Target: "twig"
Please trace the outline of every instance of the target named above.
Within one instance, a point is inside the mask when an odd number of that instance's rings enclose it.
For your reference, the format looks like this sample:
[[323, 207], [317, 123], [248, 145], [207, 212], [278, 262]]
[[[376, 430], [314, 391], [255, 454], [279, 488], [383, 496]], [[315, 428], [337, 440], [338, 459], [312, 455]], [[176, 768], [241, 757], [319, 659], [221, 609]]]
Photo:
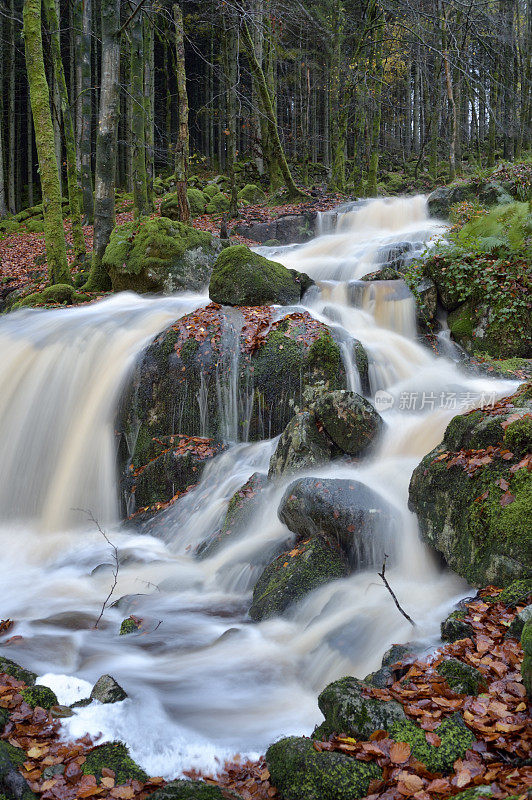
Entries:
[[98, 627], [108, 603], [117, 585], [119, 569], [119, 556], [117, 547], [112, 543], [105, 532], [101, 527], [98, 521], [94, 516], [91, 510], [85, 509], [77, 508], [72, 510], [80, 511], [87, 514], [89, 520], [93, 522], [102, 536], [113, 550], [114, 563], [113, 576], [113, 582], [109, 592], [102, 605], [100, 613], [94, 625], [95, 630]]
[[385, 576], [385, 572], [387, 555], [384, 555], [384, 560], [381, 572], [377, 573], [381, 578], [392, 597], [394, 601], [396, 606], [400, 612], [410, 623], [414, 627], [416, 627], [416, 623], [412, 619], [403, 609], [400, 604], [394, 592], [390, 586]]

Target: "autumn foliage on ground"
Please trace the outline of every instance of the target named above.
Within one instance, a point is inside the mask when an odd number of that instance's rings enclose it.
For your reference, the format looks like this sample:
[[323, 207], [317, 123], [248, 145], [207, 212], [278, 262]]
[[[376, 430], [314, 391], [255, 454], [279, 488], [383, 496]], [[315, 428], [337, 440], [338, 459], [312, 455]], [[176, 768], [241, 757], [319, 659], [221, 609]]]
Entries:
[[[437, 747], [440, 739], [434, 731], [446, 717], [459, 712], [477, 740], [462, 759], [455, 761], [452, 774], [446, 776], [428, 771], [424, 764], [414, 758], [409, 743], [391, 741], [386, 731], [375, 731], [369, 741], [358, 741], [339, 732], [328, 741], [314, 742], [316, 751], [335, 750], [362, 761], [376, 761], [383, 770], [383, 778], [371, 784], [368, 800], [432, 800], [444, 800], [468, 788], [488, 785], [495, 800], [516, 795], [525, 799], [527, 787], [532, 787], [532, 732], [530, 724], [530, 709], [520, 671], [523, 654], [518, 640], [505, 634], [524, 603], [512, 609], [494, 601], [499, 590], [489, 586], [468, 604], [464, 621], [475, 631], [472, 636], [444, 646], [427, 658], [393, 664], [394, 683], [385, 689], [367, 688], [368, 695], [383, 700], [398, 700], [403, 706], [405, 713], [423, 729], [428, 743]], [[24, 751], [27, 757], [20, 770], [34, 792], [45, 800], [71, 800], [90, 797], [144, 800], [165, 782], [160, 778], [152, 778], [146, 784], [132, 779], [119, 787], [112, 770], [104, 768], [101, 782], [81, 769], [88, 753], [95, 745], [88, 736], [70, 743], [62, 740], [60, 723], [42, 708], [31, 709], [22, 698], [23, 683], [5, 674], [0, 676], [0, 707], [8, 709], [11, 716], [1, 738]], [[222, 766], [217, 776], [188, 772], [187, 777], [198, 779], [235, 791], [246, 800], [271, 800], [279, 795], [271, 783], [265, 760], [244, 761], [238, 757]], [[456, 694], [436, 668], [446, 658], [453, 658], [477, 669], [483, 677], [484, 685], [479, 696]], [[65, 773], [43, 778], [45, 767], [64, 764]]]

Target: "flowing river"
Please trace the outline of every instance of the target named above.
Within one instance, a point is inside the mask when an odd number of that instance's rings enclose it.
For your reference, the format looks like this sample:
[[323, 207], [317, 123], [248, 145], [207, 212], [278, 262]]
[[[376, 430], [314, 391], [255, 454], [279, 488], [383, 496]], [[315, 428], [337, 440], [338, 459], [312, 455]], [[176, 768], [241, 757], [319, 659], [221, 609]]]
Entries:
[[[121, 294], [87, 307], [45, 311], [19, 311], [0, 318], [0, 537], [2, 581], [0, 617], [16, 619], [15, 638], [0, 653], [38, 672], [64, 704], [86, 696], [98, 676], [111, 673], [130, 697], [118, 705], [90, 704], [64, 723], [68, 735], [91, 734], [127, 742], [134, 759], [153, 775], [173, 776], [190, 767], [210, 769], [235, 753], [258, 754], [282, 734], [308, 734], [321, 718], [315, 697], [328, 682], [349, 673], [361, 678], [378, 666], [389, 644], [414, 639], [428, 650], [437, 642], [440, 619], [469, 588], [455, 575], [444, 569], [419, 539], [416, 518], [407, 508], [408, 486], [413, 468], [440, 441], [449, 419], [467, 408], [511, 392], [515, 384], [464, 373], [453, 359], [437, 356], [416, 338], [414, 301], [400, 281], [361, 284], [358, 279], [375, 269], [381, 252], [405, 241], [415, 254], [446, 229], [427, 215], [424, 197], [369, 201], [320, 218], [320, 236], [306, 244], [260, 251], [312, 276], [319, 285], [307, 294], [306, 310], [333, 327], [346, 343], [354, 336], [366, 347], [370, 362], [370, 394], [387, 424], [377, 452], [356, 466], [333, 463], [308, 474], [356, 479], [381, 494], [397, 510], [397, 557], [386, 573], [402, 604], [418, 625], [413, 631], [374, 572], [360, 572], [316, 590], [288, 616], [254, 624], [246, 617], [253, 585], [276, 545], [290, 536], [275, 512], [289, 479], [269, 489], [245, 536], [202, 562], [193, 557], [194, 548], [219, 526], [231, 496], [255, 471], [266, 471], [276, 440], [235, 443], [209, 464], [198, 487], [178, 501], [149, 535], [119, 523], [113, 426], [118, 400], [135, 360], [153, 337], [175, 319], [209, 302], [207, 294], [152, 298]], [[134, 594], [129, 607], [107, 608], [96, 631], [93, 627], [112, 583], [112, 550], [86, 515], [94, 514], [121, 555], [118, 582], [112, 599]], [[132, 612], [146, 621], [146, 635], [117, 636], [121, 620]], [[351, 389], [360, 390], [359, 376], [344, 347], [345, 366]]]

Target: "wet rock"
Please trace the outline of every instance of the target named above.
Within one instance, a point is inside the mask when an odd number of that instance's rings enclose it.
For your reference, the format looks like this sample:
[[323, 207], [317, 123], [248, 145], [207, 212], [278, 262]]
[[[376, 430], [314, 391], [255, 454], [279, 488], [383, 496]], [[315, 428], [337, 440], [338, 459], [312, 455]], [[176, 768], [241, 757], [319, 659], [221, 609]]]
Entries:
[[280, 615], [310, 592], [322, 585], [346, 576], [349, 572], [349, 566], [345, 555], [338, 547], [322, 537], [318, 536], [305, 542], [298, 543], [291, 551], [283, 553], [267, 566], [259, 578], [254, 588], [252, 603], [249, 614], [254, 621], [261, 621], [270, 617]]
[[262, 473], [254, 473], [242, 487], [234, 494], [229, 502], [227, 511], [220, 531], [216, 532], [214, 536], [209, 538], [198, 547], [197, 554], [200, 558], [206, 558], [214, 555], [229, 538], [232, 540], [239, 537], [245, 530], [255, 513], [262, 499], [262, 494], [267, 484], [267, 476]]
[[436, 285], [432, 279], [427, 277], [420, 277], [418, 280], [410, 284], [410, 288], [414, 297], [416, 304], [416, 320], [421, 329], [431, 328], [436, 317], [438, 294]]
[[372, 685], [378, 688], [383, 688], [402, 678], [408, 671], [411, 665], [416, 659], [415, 646], [393, 644], [385, 653], [382, 659], [381, 668], [365, 677], [364, 682]]
[[389, 731], [392, 725], [397, 722], [406, 721], [406, 716], [401, 705], [395, 701], [383, 701], [364, 696], [364, 689], [368, 689], [367, 685], [353, 677], [345, 677], [328, 685], [318, 697], [318, 706], [326, 719], [313, 734], [313, 738], [319, 738], [326, 737], [334, 733], [343, 733], [361, 739], [368, 739], [375, 730], [385, 730]]
[[232, 306], [254, 306], [274, 304], [298, 304], [304, 290], [311, 282], [308, 277], [287, 269], [283, 265], [265, 258], [243, 245], [234, 245], [223, 250], [218, 257], [213, 269], [209, 286], [209, 295], [214, 302]]
[[75, 715], [73, 711], [69, 706], [59, 705], [51, 706], [50, 712], [53, 719], [61, 719], [68, 718]]
[[279, 519], [300, 538], [324, 534], [340, 545], [346, 554], [352, 569], [361, 569], [372, 566], [382, 566], [385, 554], [394, 554], [394, 513], [382, 497], [364, 485], [354, 480], [303, 478], [290, 483], [281, 501], [278, 511]]
[[382, 770], [372, 762], [365, 763], [338, 752], [316, 752], [310, 739], [291, 737], [281, 740], [270, 746], [266, 754], [266, 760], [272, 783], [279, 791], [283, 800], [356, 800], [367, 795], [371, 780], [382, 777]]
[[3, 731], [9, 720], [9, 715], [10, 717], [8, 710], [3, 708], [0, 708], [0, 736], [3, 732]]
[[516, 638], [520, 639], [525, 625], [527, 622], [532, 621], [532, 604], [529, 604], [517, 614], [508, 629], [507, 635]]
[[6, 673], [17, 680], [22, 681], [29, 686], [34, 685], [38, 674], [25, 669], [9, 659], [0, 656], [0, 673]]
[[316, 212], [309, 212], [304, 214], [285, 215], [269, 222], [240, 224], [234, 227], [234, 233], [256, 242], [263, 243], [273, 239], [277, 240], [281, 245], [306, 242], [314, 236], [317, 216]]
[[443, 187], [439, 187], [430, 194], [427, 199], [428, 210], [430, 216], [443, 219], [447, 219], [452, 205], [468, 200], [477, 198], [479, 188], [477, 184], [462, 182], [458, 185]]
[[410, 720], [394, 722], [388, 730], [389, 736], [396, 741], [407, 742], [411, 747], [412, 756], [423, 763], [430, 772], [447, 774], [453, 770], [454, 763], [457, 759], [462, 758], [474, 742], [476, 738], [466, 726], [460, 714], [456, 713], [446, 719], [436, 728], [435, 732], [441, 739], [441, 743], [438, 747], [427, 743], [425, 732], [415, 723]]
[[40, 685], [33, 685], [21, 690], [21, 694], [25, 702], [32, 708], [40, 707], [49, 710], [54, 706], [58, 706], [58, 699], [54, 692], [48, 687]]
[[310, 468], [326, 463], [331, 460], [335, 452], [335, 448], [332, 441], [318, 429], [314, 414], [306, 411], [295, 415], [284, 430], [270, 461], [268, 477], [273, 478], [303, 469]]
[[117, 785], [122, 784], [129, 780], [137, 780], [143, 783], [148, 780], [148, 776], [131, 758], [128, 750], [126, 746], [120, 742], [114, 742], [95, 747], [87, 754], [85, 763], [81, 766], [82, 772], [86, 775], [94, 775], [98, 782], [101, 780], [103, 767], [115, 771], [115, 782]]
[[19, 771], [27, 757], [25, 751], [19, 748], [16, 748], [7, 742], [0, 742], [0, 798], [6, 798], [6, 800], [37, 800], [36, 796], [31, 790]]
[[96, 700], [104, 704], [107, 704], [119, 702], [127, 698], [127, 694], [111, 675], [103, 675], [98, 679], [91, 692], [90, 697], [91, 701]]
[[401, 272], [405, 265], [408, 259], [407, 254], [413, 250], [413, 246], [412, 242], [404, 241], [406, 242], [399, 242], [383, 246], [378, 249], [375, 256], [375, 263], [381, 264], [387, 268]]
[[466, 638], [472, 638], [475, 632], [472, 626], [463, 620], [467, 616], [467, 612], [459, 610], [455, 610], [441, 624], [441, 636], [442, 640], [450, 643]]
[[208, 283], [215, 260], [222, 247], [221, 242], [210, 234], [164, 217], [130, 222], [115, 227], [104, 255], [103, 263], [109, 274], [114, 291], [159, 292], [169, 294], [181, 290], [200, 291]]
[[168, 783], [154, 793], [149, 795], [150, 800], [241, 800], [241, 796], [228, 789], [206, 783], [202, 781], [184, 780], [176, 780]]
[[436, 671], [445, 678], [451, 689], [456, 693], [476, 696], [485, 686], [485, 680], [482, 674], [476, 669], [455, 658], [448, 658], [443, 661], [436, 667]]
[[[532, 409], [527, 391], [520, 390], [513, 397], [510, 405], [496, 409], [479, 410], [453, 418], [448, 426], [442, 443], [426, 456], [414, 471], [410, 484], [410, 507], [417, 513], [422, 537], [441, 553], [450, 567], [474, 586], [505, 585], [516, 579], [527, 579], [531, 575], [530, 554], [532, 538], [530, 519], [532, 511], [532, 476], [525, 467], [520, 467], [522, 447], [532, 448], [532, 433], [527, 421]], [[486, 456], [470, 478], [464, 470], [468, 460], [448, 465], [455, 453], [482, 450], [478, 457]], [[488, 447], [505, 449], [509, 451], [507, 460], [486, 451]], [[508, 502], [500, 501], [505, 491], [509, 491]], [[514, 439], [517, 447], [513, 450]]]
[[532, 621], [528, 620], [525, 624], [521, 636], [521, 645], [524, 655], [524, 656], [521, 668], [522, 678], [528, 697], [532, 699]]
[[138, 622], [130, 616], [122, 621], [119, 632], [119, 635], [129, 635], [127, 634], [138, 632], [139, 628]]
[[346, 454], [360, 456], [374, 444], [383, 427], [382, 419], [371, 403], [367, 400], [354, 392], [346, 391], [336, 391], [321, 395], [314, 406], [314, 413], [333, 442]]
[[177, 492], [183, 492], [189, 487], [198, 483], [205, 468], [209, 461], [223, 449], [221, 445], [217, 445], [207, 440], [203, 442], [189, 441], [190, 450], [183, 450], [188, 440], [169, 437], [179, 449], [174, 449], [173, 444], [163, 441], [163, 445], [171, 444], [161, 455], [149, 462], [137, 472], [132, 479], [132, 491], [134, 495], [136, 508], [142, 508], [153, 505], [159, 502], [166, 502], [175, 496]]
[[65, 764], [57, 764], [46, 767], [43, 771], [42, 777], [46, 780], [50, 779], [57, 775], [61, 775], [64, 774], [65, 768]]

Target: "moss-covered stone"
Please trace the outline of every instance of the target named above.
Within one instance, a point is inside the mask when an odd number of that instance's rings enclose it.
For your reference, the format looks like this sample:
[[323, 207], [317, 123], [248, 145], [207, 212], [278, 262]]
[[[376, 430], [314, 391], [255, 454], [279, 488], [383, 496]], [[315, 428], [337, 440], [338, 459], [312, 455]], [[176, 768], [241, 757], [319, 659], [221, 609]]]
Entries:
[[289, 737], [272, 744], [265, 755], [272, 783], [278, 789], [283, 800], [357, 800], [367, 795], [370, 781], [382, 777], [382, 770], [372, 762], [365, 763], [338, 752], [316, 752], [310, 739]]
[[127, 747], [119, 741], [94, 747], [87, 755], [86, 760], [81, 768], [83, 773], [87, 775], [94, 775], [98, 782], [101, 780], [103, 767], [115, 771], [115, 781], [116, 785], [125, 783], [129, 779], [137, 780], [143, 783], [148, 780], [148, 776], [130, 757]]
[[221, 248], [221, 242], [210, 234], [164, 217], [130, 222], [114, 228], [102, 262], [110, 275], [114, 291], [132, 290], [139, 292], [161, 292], [170, 293], [182, 289], [197, 291], [203, 288], [208, 282], [212, 266]]
[[264, 204], [267, 199], [265, 192], [258, 186], [254, 184], [246, 184], [238, 193], [238, 199], [247, 203], [255, 205], [258, 204]]
[[[187, 190], [187, 197], [192, 217], [199, 216], [205, 214], [206, 199], [202, 191], [192, 187]], [[175, 198], [168, 198], [168, 205], [162, 204], [161, 207], [161, 214], [167, 216], [171, 209], [176, 207], [176, 203]]]
[[314, 406], [314, 413], [333, 442], [346, 454], [359, 456], [369, 449], [375, 442], [383, 426], [382, 419], [371, 403], [361, 396], [354, 392], [346, 391], [336, 391], [321, 395]]
[[450, 688], [458, 694], [477, 695], [485, 684], [485, 680], [482, 674], [476, 669], [455, 658], [444, 659], [437, 667], [436, 671], [445, 678]]
[[11, 660], [4, 657], [0, 656], [0, 673], [5, 673], [16, 679], [25, 683], [29, 686], [34, 685], [37, 677], [37, 674], [23, 668]]
[[31, 219], [26, 223], [26, 227], [29, 233], [44, 233], [44, 221], [37, 219]]
[[319, 337], [313, 342], [309, 349], [307, 359], [310, 368], [316, 372], [321, 374], [324, 380], [330, 382], [334, 381], [340, 370], [341, 366], [341, 354], [338, 346], [332, 337], [329, 331], [323, 331]]
[[3, 731], [9, 720], [9, 712], [8, 710], [4, 708], [0, 708], [0, 736], [3, 732]]
[[236, 245], [227, 248], [219, 255], [213, 270], [209, 287], [209, 295], [213, 301], [224, 305], [241, 306], [253, 306], [277, 303], [284, 304], [297, 303], [302, 295], [301, 283], [290, 270], [278, 263], [269, 260], [252, 251], [244, 245]]
[[318, 430], [316, 419], [313, 413], [306, 411], [294, 416], [281, 435], [275, 451], [271, 458], [268, 476], [273, 478], [306, 468], [310, 468], [329, 462], [335, 453], [335, 449], [333, 443], [322, 431]]
[[532, 621], [528, 621], [524, 626], [521, 636], [521, 646], [523, 650], [524, 656], [521, 669], [523, 683], [528, 695], [532, 700]]
[[[491, 598], [491, 602], [500, 603], [512, 608], [526, 602], [532, 595], [532, 577], [525, 579], [520, 579], [513, 581], [501, 592]], [[490, 602], [490, 598], [486, 598], [486, 602]]]
[[16, 748], [8, 742], [0, 741], [0, 799], [3, 793], [5, 800], [37, 800], [37, 796], [33, 793], [19, 771], [27, 757], [25, 751], [19, 748]]
[[428, 744], [425, 733], [420, 727], [410, 720], [393, 723], [389, 729], [389, 736], [396, 741], [407, 742], [411, 747], [412, 755], [424, 764], [430, 772], [440, 772], [445, 774], [451, 771], [456, 760], [463, 757], [475, 740], [474, 736], [465, 725], [459, 714], [454, 714], [439, 725], [435, 732], [441, 739], [441, 743], [438, 747]]
[[[517, 452], [506, 459], [485, 452], [487, 447], [500, 447], [503, 443], [504, 431], [501, 424], [517, 409], [511, 408], [496, 414], [479, 411], [452, 419], [442, 443], [426, 456], [413, 473], [410, 485], [410, 505], [417, 513], [423, 538], [443, 554], [449, 566], [474, 585], [505, 585], [513, 580], [528, 578], [532, 572], [530, 557], [532, 534], [529, 520], [532, 514], [532, 475], [524, 468], [516, 469], [521, 457]], [[470, 478], [459, 463], [449, 467], [445, 453], [480, 449], [479, 457], [488, 456]], [[507, 484], [511, 502], [501, 503], [503, 492], [502, 486]], [[519, 428], [520, 448], [525, 444], [523, 436], [529, 426]], [[530, 410], [524, 405], [522, 414], [526, 414]]]
[[209, 184], [204, 187], [203, 192], [207, 199], [207, 202], [215, 196], [221, 193], [221, 188], [216, 184]]
[[52, 706], [58, 705], [58, 700], [54, 692], [46, 686], [34, 685], [21, 690], [21, 694], [25, 702], [33, 708], [40, 707], [49, 711]]
[[212, 196], [206, 206], [205, 211], [206, 214], [218, 214], [228, 212], [230, 209], [230, 201], [228, 197], [221, 192]]
[[341, 733], [362, 739], [368, 739], [375, 730], [389, 730], [394, 723], [406, 721], [406, 716], [401, 705], [394, 700], [384, 701], [364, 696], [364, 690], [368, 686], [354, 677], [345, 677], [328, 685], [318, 697], [318, 706], [326, 719], [313, 734], [314, 738], [327, 737], [334, 733]]
[[127, 634], [138, 632], [139, 626], [135, 620], [130, 617], [123, 620], [120, 627], [119, 635], [129, 635]]
[[463, 620], [467, 615], [465, 611], [458, 610], [451, 613], [441, 624], [441, 637], [443, 641], [452, 642], [467, 638], [471, 638], [474, 634], [474, 630], [472, 626]]
[[254, 587], [252, 604], [249, 613], [251, 618], [256, 621], [261, 621], [267, 618], [280, 615], [310, 592], [324, 584], [346, 576], [349, 572], [349, 566], [345, 555], [338, 547], [321, 537], [316, 537], [306, 542], [299, 543], [289, 552], [284, 552], [265, 568]]
[[149, 796], [149, 800], [239, 800], [240, 796], [233, 791], [200, 781], [182, 780], [178, 780], [170, 782]]
[[532, 604], [530, 604], [517, 613], [514, 619], [508, 628], [507, 635], [515, 638], [520, 639], [525, 625], [528, 622], [532, 620]]

